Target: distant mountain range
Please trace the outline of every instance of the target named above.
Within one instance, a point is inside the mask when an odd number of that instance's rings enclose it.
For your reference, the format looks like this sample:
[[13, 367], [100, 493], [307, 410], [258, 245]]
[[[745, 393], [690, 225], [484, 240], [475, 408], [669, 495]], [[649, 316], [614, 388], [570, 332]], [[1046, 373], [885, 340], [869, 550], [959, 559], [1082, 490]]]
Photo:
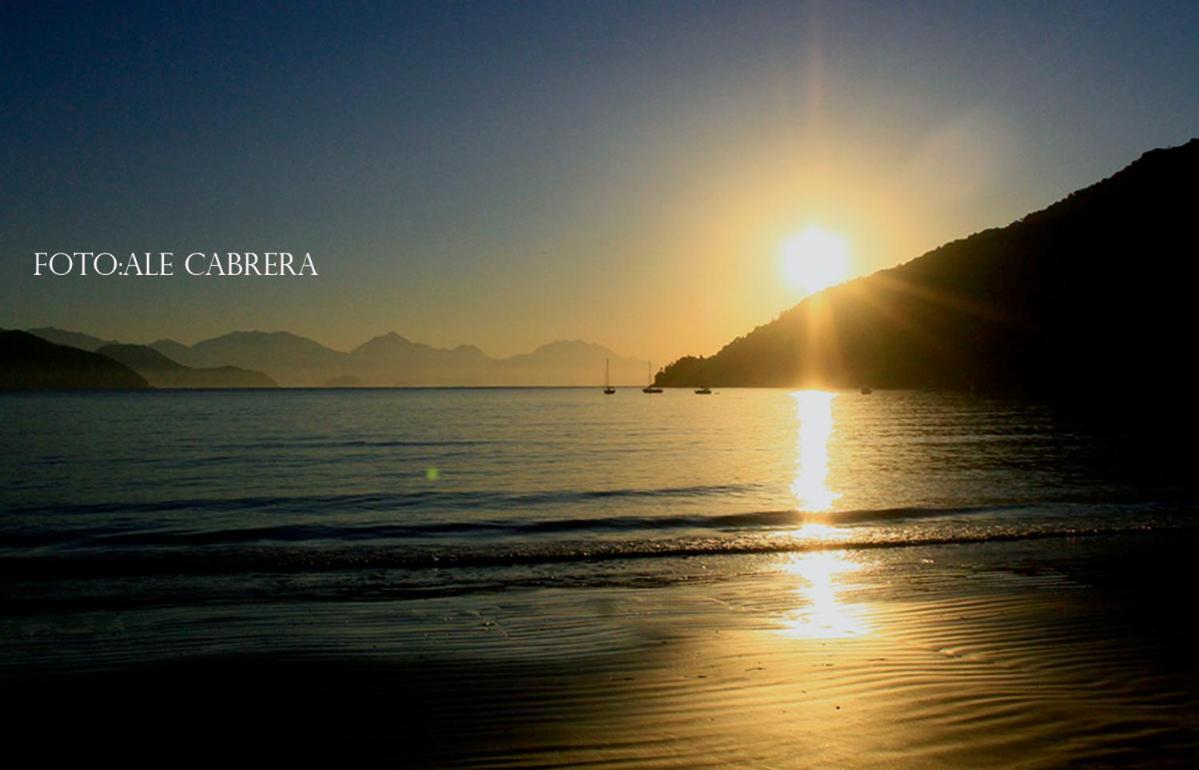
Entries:
[[110, 356], [140, 373], [155, 387], [268, 387], [274, 384], [291, 387], [428, 386], [509, 385], [524, 386], [585, 386], [603, 383], [605, 362], [609, 362], [613, 384], [645, 384], [648, 362], [619, 355], [601, 345], [576, 340], [551, 342], [529, 353], [506, 358], [492, 358], [473, 346], [463, 345], [452, 349], [438, 348], [412, 341], [394, 333], [377, 336], [348, 352], [333, 350], [310, 339], [286, 332], [237, 331], [189, 346], [165, 338], [147, 346], [125, 345], [72, 331], [43, 326], [28, 332], [48, 341]]
[[263, 373], [231, 366], [195, 368], [182, 365], [153, 349], [143, 345], [110, 344], [99, 348], [95, 352], [125, 365], [146, 379], [150, 386], [156, 388], [270, 388], [278, 386], [275, 381]]
[[1151, 151], [1115, 175], [1003, 228], [990, 229], [943, 246], [905, 264], [822, 291], [708, 357], [685, 357], [670, 364], [655, 380], [662, 386], [730, 386], [937, 387], [1045, 391], [1125, 393], [1187, 382], [1193, 352], [1197, 285], [1195, 218], [1199, 210], [1195, 188], [1199, 173], [1199, 138], [1179, 147]]

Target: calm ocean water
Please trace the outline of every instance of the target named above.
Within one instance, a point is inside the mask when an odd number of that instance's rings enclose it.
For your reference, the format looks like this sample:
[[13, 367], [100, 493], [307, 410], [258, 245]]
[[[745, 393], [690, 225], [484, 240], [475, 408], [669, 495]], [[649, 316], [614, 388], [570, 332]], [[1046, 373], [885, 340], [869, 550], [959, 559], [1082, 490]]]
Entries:
[[671, 556], [1027, 537], [1189, 525], [1198, 498], [1186, 467], [1154, 457], [1153, 447], [1126, 432], [1061, 415], [1045, 405], [956, 395], [907, 392], [843, 393], [729, 390], [704, 398], [683, 390], [652, 396], [628, 389], [606, 398], [596, 389], [432, 389], [428, 390], [226, 391], [7, 395], [0, 399], [0, 556], [9, 579], [272, 573], [357, 575], [367, 570], [410, 570], [387, 582], [390, 591], [469, 590], [475, 579], [492, 586], [508, 568], [552, 570], [585, 580], [590, 566], [608, 560], [653, 557], [668, 574]]
[[[460, 755], [461, 764], [576, 764], [616, 734], [637, 761], [693, 766], [795, 706], [820, 719], [785, 717], [773, 739], [746, 740], [749, 753], [773, 746], [781, 759], [746, 764], [788, 765], [799, 725], [818, 736], [844, 702], [882, 707], [879, 724], [910, 717], [936, 755], [954, 756], [966, 725], [979, 740], [1002, 736], [1023, 747], [1013, 713], [1089, 758], [1156, 730], [1165, 744], [1181, 729], [1169, 717], [1145, 726], [1144, 703], [1160, 714], [1190, 714], [1189, 665], [1172, 587], [1183, 584], [1199, 499], [1187, 457], [1162, 444], [1168, 426], [1066, 414], [1041, 404], [944, 394], [730, 390], [702, 398], [689, 392], [602, 394], [598, 389], [14, 393], [0, 397], [0, 681], [29, 712], [20, 733], [61, 735], [98, 723], [92, 739], [125, 742], [129, 729], [192, 748], [197, 734], [224, 736], [220, 748], [250, 742], [276, 752], [276, 735], [314, 736], [348, 752], [397, 751], [409, 767]], [[497, 736], [521, 736], [538, 760], [513, 758]], [[599, 730], [562, 738], [551, 726], [564, 719]], [[1084, 705], [1036, 710], [1078, 693]], [[309, 743], [290, 748], [305, 765]], [[1079, 683], [1103, 681], [1101, 696]]]

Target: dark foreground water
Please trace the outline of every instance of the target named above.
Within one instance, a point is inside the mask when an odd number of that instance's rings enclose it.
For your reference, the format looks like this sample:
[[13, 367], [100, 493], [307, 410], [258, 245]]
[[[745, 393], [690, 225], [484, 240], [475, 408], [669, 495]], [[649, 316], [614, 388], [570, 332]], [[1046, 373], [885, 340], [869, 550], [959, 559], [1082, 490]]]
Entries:
[[[1194, 702], [1194, 659], [1170, 656], [1172, 611], [1142, 610], [1173, 606], [1181, 559], [1196, 539], [1199, 486], [1167, 423], [1107, 419], [1103, 410], [1080, 415], [1021, 401], [914, 392], [838, 393], [731, 390], [708, 396], [568, 389], [388, 390], [8, 394], [0, 403], [0, 679], [40, 694], [49, 712], [82, 701], [91, 715], [115, 688], [135, 687], [144, 718], [151, 699], [187, 700], [176, 687], [164, 696], [153, 665], [201, 665], [186, 686], [225, 682], [204, 697], [258, 713], [226, 685], [267, 669], [266, 690], [290, 693], [265, 707], [299, 718], [309, 663], [278, 671], [262, 662], [337, 657], [330, 699], [359, 700], [388, 666], [392, 691], [412, 691], [462, 720], [464, 704], [445, 683], [488, 683], [493, 715], [532, 705], [516, 696], [537, 681], [544, 692], [584, 670], [591, 678], [570, 690], [573, 700], [635, 678], [632, 671], [665, 678], [659, 689], [629, 691], [609, 710], [619, 714], [673, 690], [687, 654], [661, 658], [665, 638], [684, 648], [744, 626], [771, 631], [715, 656], [737, 668], [720, 680], [726, 689], [757, 669], [737, 657], [775, 639], [862, 639], [893, 646], [860, 656], [858, 674], [828, 685], [838, 694], [866, 686], [897, 650], [930, 649], [937, 661], [964, 648], [1042, 681], [1037, 666], [1071, 672], [1073, 649], [1120, 672], [1132, 703], [1152, 690], [1160, 714]], [[1047, 746], [1074, 734], [1083, 761], [1136, 741], [1189, 753], [1193, 726], [1131, 723], [1123, 700], [1109, 712], [1087, 701], [1099, 717], [1043, 734]], [[926, 740], [924, 759], [979, 765], [978, 738], [953, 733], [975, 706], [974, 724], [1005, 729], [1006, 705], [984, 696], [926, 716], [924, 724], [945, 728]], [[678, 746], [708, 738], [668, 726], [629, 751], [635, 765], [664, 759], [664, 744], [680, 766], [694, 766]], [[913, 681], [943, 683], [947, 705], [963, 681], [923, 663]], [[709, 695], [661, 710], [686, 714], [699, 702], [713, 720], [737, 712]], [[418, 730], [487, 737], [495, 723], [430, 724]], [[898, 725], [907, 706], [874, 696], [877, 722]], [[438, 746], [422, 743], [389, 755], [443, 760]], [[369, 697], [352, 722], [384, 735]], [[1062, 595], [1077, 609], [1073, 626], [1054, 626]], [[488, 737], [473, 758], [515, 756]], [[776, 756], [731, 754], [728, 761], [792, 765]], [[842, 585], [850, 574], [870, 576], [853, 602]], [[1089, 650], [1095, 638], [1131, 640], [1114, 652]], [[1120, 600], [1075, 592], [1078, 586], [1112, 586]], [[1033, 701], [1044, 696], [1009, 678], [1001, 686]], [[1144, 684], [1190, 676], [1179, 690]], [[833, 751], [811, 763], [854, 763]], [[927, 641], [948, 633], [961, 624], [955, 643]], [[774, 708], [766, 686], [752, 702]], [[572, 751], [603, 741], [589, 732]], [[894, 733], [898, 762], [909, 739]], [[596, 758], [567, 753], [563, 765]], [[1171, 567], [1154, 564], [1167, 545]], [[1129, 662], [1155, 659], [1154, 673]], [[1061, 714], [1093, 713], [1066, 703]], [[798, 647], [782, 659], [806, 660]], [[997, 753], [1006, 767], [1020, 755]]]

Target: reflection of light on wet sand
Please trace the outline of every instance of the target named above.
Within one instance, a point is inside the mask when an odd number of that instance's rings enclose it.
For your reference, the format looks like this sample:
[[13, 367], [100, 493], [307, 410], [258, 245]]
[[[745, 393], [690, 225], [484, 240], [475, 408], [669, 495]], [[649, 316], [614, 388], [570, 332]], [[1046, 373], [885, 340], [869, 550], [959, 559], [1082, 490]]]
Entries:
[[863, 607], [844, 603], [840, 598], [841, 576], [859, 569], [860, 565], [847, 559], [843, 552], [819, 552], [797, 555], [784, 566], [784, 571], [799, 578], [803, 582], [797, 592], [805, 604], [783, 618], [784, 634], [799, 638], [844, 638], [864, 635], [870, 632], [870, 625], [865, 620]]
[[815, 542], [829, 542], [843, 540], [849, 537], [850, 533], [848, 530], [821, 523], [809, 522], [787, 533], [796, 540]]
[[829, 468], [828, 443], [832, 435], [834, 426], [832, 404], [836, 394], [817, 391], [800, 391], [793, 394], [797, 404], [798, 430], [798, 454], [796, 476], [791, 488], [801, 511], [816, 512], [828, 510], [839, 495], [830, 490], [827, 483]]

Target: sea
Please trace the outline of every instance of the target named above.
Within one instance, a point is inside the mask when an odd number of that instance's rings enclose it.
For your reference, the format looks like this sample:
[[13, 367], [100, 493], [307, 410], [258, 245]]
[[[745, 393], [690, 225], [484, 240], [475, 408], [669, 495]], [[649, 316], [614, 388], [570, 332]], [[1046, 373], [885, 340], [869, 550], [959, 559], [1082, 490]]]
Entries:
[[[388, 643], [469, 644], [478, 653], [500, 648], [488, 637], [454, 635], [479, 619], [480, 604], [552, 588], [562, 608], [587, 587], [630, 590], [707, 579], [720, 572], [727, 556], [894, 550], [946, 544], [1105, 538], [1138, 531], [1194, 528], [1199, 492], [1187, 458], [1161, 448], [1143, 424], [1021, 399], [918, 391], [837, 392], [723, 388], [703, 397], [683, 389], [650, 395], [631, 387], [606, 396], [597, 388], [480, 388], [105, 392], [46, 392], [0, 395], [0, 626], [7, 668], [102, 666], [183, 654], [260, 649], [354, 650]], [[550, 655], [554, 609], [531, 598], [517, 616], [541, 618], [527, 628], [522, 654]], [[564, 654], [607, 643], [602, 628], [580, 626], [565, 633]]]

